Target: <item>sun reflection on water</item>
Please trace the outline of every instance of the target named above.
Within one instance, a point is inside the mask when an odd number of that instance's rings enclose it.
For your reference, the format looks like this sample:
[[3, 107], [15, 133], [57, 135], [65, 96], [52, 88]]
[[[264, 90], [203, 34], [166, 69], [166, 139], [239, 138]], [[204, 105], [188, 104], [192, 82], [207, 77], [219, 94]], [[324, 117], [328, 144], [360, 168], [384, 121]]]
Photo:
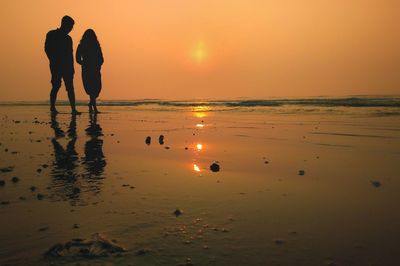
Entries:
[[194, 171], [199, 172], [201, 172], [200, 168], [198, 168], [200, 167], [195, 164], [193, 164], [193, 167]]
[[199, 144], [196, 144], [196, 147], [198, 151], [201, 151], [203, 149], [203, 145], [201, 143], [197, 143]]

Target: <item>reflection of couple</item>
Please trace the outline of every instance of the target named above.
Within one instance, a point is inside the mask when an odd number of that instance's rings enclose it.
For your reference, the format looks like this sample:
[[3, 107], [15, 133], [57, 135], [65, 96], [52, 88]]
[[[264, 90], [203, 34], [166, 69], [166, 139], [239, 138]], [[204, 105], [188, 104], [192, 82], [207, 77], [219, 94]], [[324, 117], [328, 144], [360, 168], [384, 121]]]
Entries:
[[[73, 43], [71, 38], [68, 34], [72, 29], [74, 25], [74, 20], [68, 16], [63, 16], [60, 28], [48, 32], [46, 36], [45, 47], [45, 51], [50, 62], [51, 80], [52, 87], [50, 97], [51, 112], [57, 113], [55, 106], [57, 94], [61, 86], [61, 79], [63, 79], [67, 92], [72, 111], [72, 114], [81, 114], [76, 110], [75, 101], [75, 96], [73, 82], [74, 71], [73, 48]], [[90, 97], [89, 108], [89, 112], [98, 112], [96, 105], [96, 100], [101, 90], [101, 67], [104, 61], [101, 48], [96, 35], [92, 29], [87, 29], [83, 35], [76, 52], [76, 62], [82, 66], [82, 78], [84, 87], [86, 92]]]
[[[97, 116], [95, 113], [90, 115], [89, 125], [86, 129], [86, 133], [89, 138], [85, 145], [85, 155], [82, 159], [82, 164], [85, 165], [85, 173], [80, 176], [77, 172], [79, 165], [79, 157], [75, 147], [77, 139], [76, 120], [76, 115], [72, 114], [68, 129], [67, 134], [61, 129], [57, 120], [57, 113], [51, 112], [51, 127], [54, 131], [54, 137], [52, 141], [55, 159], [51, 175], [53, 177], [51, 186], [56, 196], [62, 199], [78, 199], [81, 192], [81, 186], [86, 183], [86, 190], [97, 194], [100, 190], [101, 182], [103, 172], [106, 165], [106, 159], [103, 152], [103, 140], [99, 137], [103, 136], [102, 129], [97, 121]], [[65, 148], [60, 144], [58, 140], [63, 137], [67, 137], [68, 141]], [[78, 180], [79, 176], [83, 178]]]

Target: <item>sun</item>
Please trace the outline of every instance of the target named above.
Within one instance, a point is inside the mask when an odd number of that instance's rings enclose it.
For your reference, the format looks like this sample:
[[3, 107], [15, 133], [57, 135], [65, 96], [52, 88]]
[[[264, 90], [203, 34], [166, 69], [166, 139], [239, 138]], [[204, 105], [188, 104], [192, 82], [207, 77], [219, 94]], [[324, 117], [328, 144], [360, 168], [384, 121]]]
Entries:
[[192, 56], [196, 62], [200, 64], [204, 62], [208, 56], [207, 50], [204, 42], [200, 41], [195, 46], [192, 53]]

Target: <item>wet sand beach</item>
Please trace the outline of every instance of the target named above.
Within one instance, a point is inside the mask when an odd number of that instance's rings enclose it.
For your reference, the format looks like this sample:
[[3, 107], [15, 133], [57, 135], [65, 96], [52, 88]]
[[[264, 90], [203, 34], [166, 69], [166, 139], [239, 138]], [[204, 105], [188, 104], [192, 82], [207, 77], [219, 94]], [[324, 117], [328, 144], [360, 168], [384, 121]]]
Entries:
[[51, 116], [46, 105], [0, 105], [0, 265], [267, 265], [399, 265], [400, 214], [397, 210], [400, 199], [400, 124], [399, 107], [317, 107], [309, 105], [275, 106], [234, 106], [224, 107], [201, 105], [155, 105], [125, 106], [116, 103], [116, 106], [100, 106], [101, 114], [72, 116], [67, 106], [60, 107], [61, 114]]

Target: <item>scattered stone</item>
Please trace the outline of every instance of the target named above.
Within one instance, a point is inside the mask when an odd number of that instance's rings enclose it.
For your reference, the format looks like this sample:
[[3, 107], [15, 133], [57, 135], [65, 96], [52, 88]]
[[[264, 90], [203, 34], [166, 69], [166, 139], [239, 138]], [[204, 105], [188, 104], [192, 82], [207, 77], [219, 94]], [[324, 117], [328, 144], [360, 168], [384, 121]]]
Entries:
[[48, 165], [46, 164], [42, 164], [43, 169], [44, 168], [48, 168]]
[[41, 167], [40, 169], [39, 167], [36, 171], [38, 172], [36, 173], [41, 173], [42, 171]]
[[50, 228], [47, 226], [45, 227], [39, 228], [40, 233], [41, 232], [46, 231]]
[[73, 239], [64, 244], [59, 243], [50, 248], [45, 254], [46, 257], [55, 258], [73, 258], [84, 257], [88, 258], [105, 257], [113, 254], [117, 255], [127, 250], [114, 242], [107, 239], [103, 236], [97, 233], [92, 236], [91, 239], [87, 240], [78, 238], [77, 239]]
[[166, 146], [165, 149], [170, 149], [170, 147], [168, 146]]
[[161, 135], [159, 137], [159, 144], [162, 145], [164, 144], [164, 137], [165, 136]]
[[79, 229], [80, 227], [80, 225], [78, 224], [74, 224], [73, 227], [73, 229]]
[[8, 167], [0, 168], [0, 172], [5, 173], [13, 171], [14, 167], [10, 166]]
[[172, 213], [177, 217], [183, 214], [183, 211], [179, 209], [177, 209]]
[[31, 186], [30, 189], [33, 193], [36, 189], [36, 187], [35, 186]]
[[0, 204], [3, 205], [9, 205], [10, 203], [10, 201], [2, 201]]
[[149, 136], [147, 136], [145, 140], [145, 143], [148, 145], [152, 144], [151, 143], [151, 137]]
[[26, 197], [22, 196], [20, 196], [19, 199], [24, 201], [25, 199], [26, 201]]
[[37, 193], [37, 198], [38, 200], [42, 200], [44, 197], [44, 195], [39, 193], [38, 195]]
[[77, 194], [81, 192], [81, 189], [77, 187], [74, 187], [73, 190], [73, 194]]
[[5, 181], [4, 180], [0, 180], [0, 187], [4, 187], [5, 185]]
[[136, 251], [136, 255], [141, 256], [139, 255], [144, 255], [150, 252], [151, 252], [151, 250], [146, 248], [142, 248]]
[[265, 164], [269, 164], [269, 161], [264, 161]]
[[178, 266], [194, 266], [194, 264], [192, 262], [191, 258], [187, 258], [185, 262], [177, 264], [175, 265]]
[[14, 183], [18, 183], [19, 182], [19, 178], [15, 176], [13, 177], [12, 177], [11, 181]]
[[214, 163], [210, 165], [210, 170], [213, 172], [219, 172], [220, 170], [220, 166], [216, 163]]
[[370, 181], [372, 186], [376, 188], [380, 187], [381, 185], [382, 187], [382, 183], [379, 181], [375, 181], [377, 180], [373, 181]]
[[274, 240], [274, 243], [278, 245], [281, 245], [286, 243], [286, 241], [282, 239], [278, 239]]
[[303, 170], [299, 170], [298, 175], [302, 176], [305, 175], [305, 171]]
[[185, 147], [185, 150], [188, 150], [188, 147]]

